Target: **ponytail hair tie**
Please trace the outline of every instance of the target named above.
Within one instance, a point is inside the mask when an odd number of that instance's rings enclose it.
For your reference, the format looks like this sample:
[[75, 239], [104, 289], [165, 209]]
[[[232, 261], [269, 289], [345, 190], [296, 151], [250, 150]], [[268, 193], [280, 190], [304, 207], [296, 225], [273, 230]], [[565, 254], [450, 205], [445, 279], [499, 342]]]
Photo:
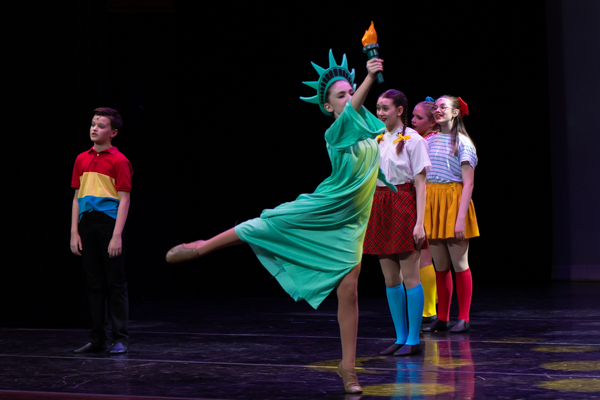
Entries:
[[427, 96], [425, 99], [425, 101], [435, 102], [435, 99], [431, 98], [433, 97]]
[[463, 101], [461, 97], [458, 97], [458, 99], [460, 106], [461, 116], [468, 115], [469, 115], [468, 111], [468, 107], [467, 103]]

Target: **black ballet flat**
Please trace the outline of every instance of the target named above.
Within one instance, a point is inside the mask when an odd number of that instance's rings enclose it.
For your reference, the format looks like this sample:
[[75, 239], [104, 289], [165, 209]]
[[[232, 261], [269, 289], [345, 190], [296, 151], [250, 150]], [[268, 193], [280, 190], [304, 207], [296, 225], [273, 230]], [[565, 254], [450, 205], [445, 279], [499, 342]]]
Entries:
[[392, 354], [395, 356], [409, 356], [413, 355], [420, 354], [422, 351], [420, 343], [415, 345], [410, 345], [406, 344], [403, 346], [397, 351]]
[[393, 354], [401, 348], [404, 346], [399, 344], [394, 343], [391, 346], [384, 350], [379, 353], [381, 355], [391, 355]]
[[470, 328], [470, 324], [463, 319], [459, 319], [457, 323], [452, 326], [449, 331], [452, 333], [463, 333], [468, 332]]
[[437, 319], [437, 315], [433, 315], [431, 316], [425, 317], [424, 315], [422, 318], [422, 324], [430, 323], [436, 320]]
[[448, 331], [450, 328], [449, 321], [442, 321], [438, 319], [437, 319], [429, 325], [429, 326], [422, 329], [423, 332], [425, 332]]
[[77, 349], [73, 350], [74, 353], [79, 354], [92, 353], [105, 352], [107, 349], [107, 345], [106, 343], [98, 344], [87, 343], [86, 345]]

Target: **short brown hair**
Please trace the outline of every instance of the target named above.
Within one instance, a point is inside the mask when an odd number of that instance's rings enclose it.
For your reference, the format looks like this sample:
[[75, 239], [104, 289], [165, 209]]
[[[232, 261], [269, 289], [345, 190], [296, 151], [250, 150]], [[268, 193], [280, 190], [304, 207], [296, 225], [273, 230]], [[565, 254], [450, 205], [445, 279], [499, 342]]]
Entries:
[[106, 107], [100, 107], [93, 110], [92, 116], [103, 116], [108, 118], [111, 122], [111, 128], [120, 130], [123, 124], [122, 118], [118, 111], [114, 109]]

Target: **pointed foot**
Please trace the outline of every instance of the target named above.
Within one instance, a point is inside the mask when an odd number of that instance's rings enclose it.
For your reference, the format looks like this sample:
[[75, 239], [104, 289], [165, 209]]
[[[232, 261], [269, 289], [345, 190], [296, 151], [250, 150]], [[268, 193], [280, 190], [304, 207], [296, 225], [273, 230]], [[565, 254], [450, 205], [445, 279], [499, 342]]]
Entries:
[[341, 361], [338, 367], [337, 371], [339, 376], [342, 377], [344, 384], [345, 392], [351, 394], [362, 393], [362, 388], [358, 382], [356, 372], [354, 368], [351, 370], [347, 370], [342, 367]]
[[166, 261], [172, 264], [184, 262], [193, 260], [199, 258], [199, 254], [195, 248], [191, 248], [185, 247], [181, 244], [170, 249], [166, 255]]

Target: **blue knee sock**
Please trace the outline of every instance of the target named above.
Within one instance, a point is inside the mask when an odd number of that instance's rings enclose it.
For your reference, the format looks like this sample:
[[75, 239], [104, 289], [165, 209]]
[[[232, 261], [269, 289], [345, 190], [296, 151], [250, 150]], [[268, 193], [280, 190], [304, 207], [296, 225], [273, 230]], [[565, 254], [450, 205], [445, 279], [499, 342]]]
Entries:
[[422, 285], [420, 284], [415, 287], [406, 290], [406, 299], [408, 311], [408, 337], [405, 344], [413, 345], [420, 344], [419, 335], [424, 305], [424, 293]]
[[404, 287], [402, 284], [400, 286], [394, 287], [386, 287], [386, 292], [389, 306], [396, 332], [397, 337], [396, 344], [404, 345], [406, 341], [407, 335], [406, 302], [406, 297]]

